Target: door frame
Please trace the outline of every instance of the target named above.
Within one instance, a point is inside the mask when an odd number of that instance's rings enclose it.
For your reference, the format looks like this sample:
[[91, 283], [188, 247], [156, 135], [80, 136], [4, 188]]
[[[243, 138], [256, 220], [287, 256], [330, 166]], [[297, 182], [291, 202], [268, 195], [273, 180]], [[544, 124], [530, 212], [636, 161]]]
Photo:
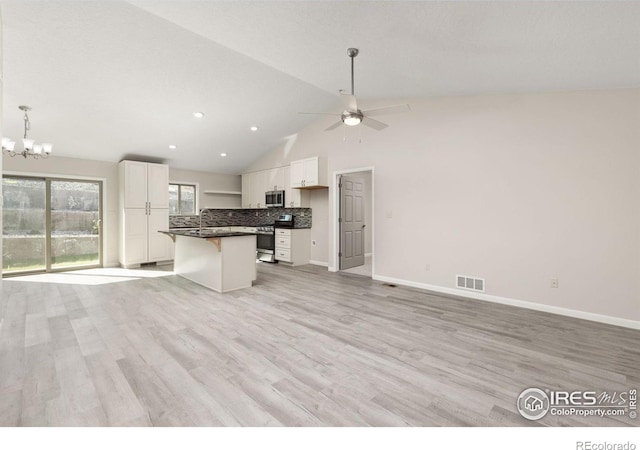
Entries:
[[[2, 171], [2, 176], [8, 176], [43, 179], [44, 180], [54, 180], [58, 181], [62, 180], [79, 181], [94, 181], [101, 182], [100, 209], [101, 207], [101, 230], [99, 254], [99, 266], [94, 265], [88, 266], [79, 266], [71, 268], [50, 269], [49, 264], [49, 255], [46, 256], [47, 260], [46, 265], [50, 270], [44, 270], [19, 272], [14, 274], [3, 274], [0, 278], [25, 275], [36, 273], [52, 273], [73, 270], [81, 270], [87, 268], [103, 267], [107, 258], [105, 249], [108, 248], [107, 243], [108, 221], [106, 220], [107, 214], [107, 178], [103, 177], [96, 177], [43, 172], [27, 172], [6, 170], [8, 171]], [[50, 198], [46, 198], [47, 205], [50, 201]], [[47, 187], [47, 196], [50, 194]], [[2, 259], [2, 255], [0, 255], [0, 263]], [[46, 218], [47, 222], [50, 219]]]
[[339, 178], [342, 175], [346, 175], [361, 172], [371, 172], [371, 199], [367, 200], [371, 207], [371, 215], [372, 219], [371, 228], [371, 242], [372, 264], [372, 280], [375, 276], [375, 260], [376, 256], [375, 245], [375, 166], [367, 166], [358, 168], [338, 170], [333, 172], [331, 183], [333, 191], [333, 206], [332, 210], [333, 214], [332, 226], [333, 230], [333, 239], [332, 246], [333, 264], [327, 269], [331, 272], [339, 272], [339, 266], [340, 236], [339, 224], [338, 220], [340, 216], [340, 199]]

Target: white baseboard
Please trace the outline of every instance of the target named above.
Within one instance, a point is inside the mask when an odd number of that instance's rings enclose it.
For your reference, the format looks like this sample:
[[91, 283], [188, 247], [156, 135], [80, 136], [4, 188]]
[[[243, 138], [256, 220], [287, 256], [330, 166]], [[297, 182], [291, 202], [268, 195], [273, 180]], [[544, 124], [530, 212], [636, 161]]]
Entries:
[[640, 329], [640, 321], [637, 321], [604, 315], [548, 305], [531, 302], [486, 294], [459, 290], [457, 289], [400, 279], [378, 275], [374, 275], [373, 279], [379, 281], [423, 289], [429, 291], [467, 298], [514, 306], [539, 311], [566, 316], [618, 326], [634, 329]]
[[326, 262], [311, 260], [309, 262], [310, 264], [324, 267], [328, 267], [328, 263]]

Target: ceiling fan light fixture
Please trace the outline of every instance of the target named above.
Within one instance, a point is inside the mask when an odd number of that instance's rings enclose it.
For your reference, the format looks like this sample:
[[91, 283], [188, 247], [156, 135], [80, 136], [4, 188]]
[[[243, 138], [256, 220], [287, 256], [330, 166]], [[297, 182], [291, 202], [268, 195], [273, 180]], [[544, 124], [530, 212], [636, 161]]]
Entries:
[[363, 118], [362, 114], [358, 113], [346, 113], [342, 115], [342, 120], [345, 125], [351, 126], [355, 126], [361, 123]]

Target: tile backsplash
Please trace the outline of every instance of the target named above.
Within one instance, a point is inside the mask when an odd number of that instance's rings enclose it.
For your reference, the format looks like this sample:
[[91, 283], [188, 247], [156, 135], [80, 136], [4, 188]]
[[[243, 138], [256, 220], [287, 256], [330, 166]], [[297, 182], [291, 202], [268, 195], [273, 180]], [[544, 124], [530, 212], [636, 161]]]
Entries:
[[[202, 226], [212, 227], [217, 226], [256, 226], [269, 224], [273, 224], [277, 217], [282, 214], [292, 214], [294, 217], [294, 228], [310, 228], [312, 224], [312, 212], [311, 208], [269, 208], [267, 209], [204, 209], [201, 211], [202, 217]], [[192, 227], [196, 227], [200, 226], [200, 216], [184, 216], [176, 215], [169, 218], [171, 228]]]

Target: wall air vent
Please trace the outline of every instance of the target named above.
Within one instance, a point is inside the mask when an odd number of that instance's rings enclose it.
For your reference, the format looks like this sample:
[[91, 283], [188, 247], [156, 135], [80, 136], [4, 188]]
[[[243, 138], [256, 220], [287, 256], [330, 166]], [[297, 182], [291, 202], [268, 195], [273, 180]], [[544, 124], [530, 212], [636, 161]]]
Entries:
[[475, 291], [480, 292], [485, 292], [485, 280], [481, 278], [472, 277], [464, 275], [456, 275], [456, 287], [462, 289]]

